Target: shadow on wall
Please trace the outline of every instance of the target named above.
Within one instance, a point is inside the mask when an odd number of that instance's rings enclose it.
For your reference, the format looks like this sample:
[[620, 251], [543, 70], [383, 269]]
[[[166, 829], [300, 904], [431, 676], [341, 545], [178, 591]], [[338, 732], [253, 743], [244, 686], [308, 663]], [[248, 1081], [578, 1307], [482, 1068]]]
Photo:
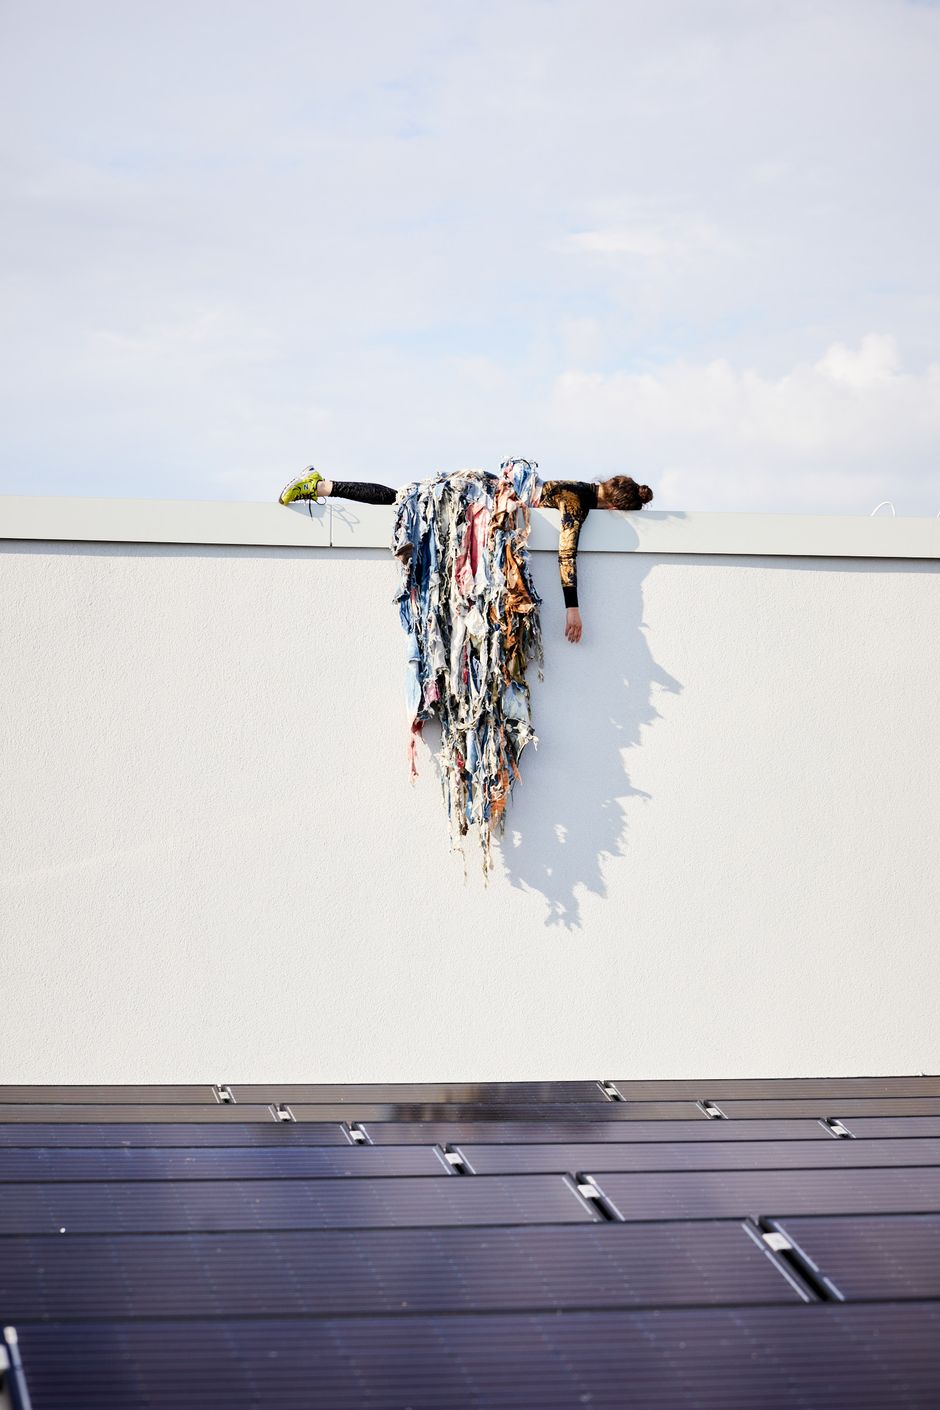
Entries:
[[[581, 644], [572, 646], [559, 638], [561, 624], [546, 632], [546, 681], [541, 684], [530, 668], [534, 721], [540, 740], [538, 751], [528, 751], [522, 762], [522, 780], [514, 791], [500, 852], [511, 885], [540, 893], [547, 903], [546, 925], [580, 929], [579, 887], [600, 897], [606, 896], [605, 862], [627, 853], [627, 798], [650, 798], [632, 785], [623, 753], [642, 744], [642, 729], [661, 718], [654, 702], [657, 691], [679, 694], [683, 686], [654, 661], [643, 626], [643, 584], [654, 560], [639, 555], [617, 557], [618, 603], [592, 614], [590, 564], [583, 556], [579, 570], [585, 637]], [[573, 691], [576, 714], [559, 707], [549, 716], [551, 697], [563, 702], [566, 692], [552, 689], [551, 677], [560, 671], [562, 650], [572, 653], [564, 659], [564, 673], [590, 669], [590, 690]], [[543, 598], [559, 588], [540, 574], [539, 590]]]

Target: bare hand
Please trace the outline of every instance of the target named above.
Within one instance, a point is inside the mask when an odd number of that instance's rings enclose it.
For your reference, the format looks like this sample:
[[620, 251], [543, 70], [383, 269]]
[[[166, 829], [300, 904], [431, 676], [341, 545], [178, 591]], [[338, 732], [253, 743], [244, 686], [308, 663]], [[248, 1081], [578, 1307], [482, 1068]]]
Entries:
[[569, 607], [566, 612], [565, 638], [571, 642], [576, 643], [580, 641], [582, 633], [582, 621], [578, 607]]

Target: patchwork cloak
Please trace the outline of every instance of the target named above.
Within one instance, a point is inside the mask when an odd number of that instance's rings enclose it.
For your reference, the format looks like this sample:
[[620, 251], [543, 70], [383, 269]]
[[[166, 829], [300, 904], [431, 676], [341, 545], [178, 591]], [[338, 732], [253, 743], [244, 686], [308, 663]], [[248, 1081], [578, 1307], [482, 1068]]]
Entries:
[[416, 775], [415, 742], [426, 719], [439, 719], [442, 733], [438, 763], [453, 847], [461, 851], [461, 838], [475, 828], [482, 848], [484, 874], [489, 871], [491, 838], [502, 834], [509, 795], [520, 776], [519, 761], [526, 744], [539, 742], [532, 726], [527, 666], [534, 659], [541, 679], [543, 658], [538, 596], [529, 572], [527, 545], [531, 508], [541, 487], [535, 461], [511, 460], [504, 462], [498, 475], [477, 469], [441, 474], [404, 486], [397, 495], [392, 550], [401, 567], [401, 585], [395, 597], [408, 641], [407, 704], [411, 722], [410, 754], [412, 778]]

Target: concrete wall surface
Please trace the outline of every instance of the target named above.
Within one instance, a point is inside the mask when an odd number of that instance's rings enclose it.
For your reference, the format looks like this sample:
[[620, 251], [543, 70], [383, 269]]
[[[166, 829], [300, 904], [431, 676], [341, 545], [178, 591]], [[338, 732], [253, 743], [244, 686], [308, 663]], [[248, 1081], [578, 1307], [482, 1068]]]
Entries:
[[0, 1082], [458, 1080], [895, 1073], [939, 1070], [938, 905], [940, 560], [872, 551], [867, 521], [843, 521], [838, 532], [870, 556], [695, 551], [695, 534], [679, 525], [681, 550], [587, 551], [580, 566], [584, 642], [567, 644], [554, 555], [534, 553], [546, 644], [545, 682], [531, 672], [539, 751], [528, 751], [491, 881], [483, 885], [475, 850], [451, 856], [428, 730], [414, 788], [407, 778], [403, 636], [391, 601], [399, 573], [390, 555], [354, 532], [286, 543], [98, 542], [24, 536], [0, 543], [3, 819], [0, 847]]

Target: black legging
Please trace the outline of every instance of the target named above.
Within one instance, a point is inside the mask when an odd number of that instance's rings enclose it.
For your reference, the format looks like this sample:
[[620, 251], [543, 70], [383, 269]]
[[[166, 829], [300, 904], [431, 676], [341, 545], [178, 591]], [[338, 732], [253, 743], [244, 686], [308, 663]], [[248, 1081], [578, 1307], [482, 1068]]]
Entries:
[[394, 503], [397, 491], [387, 486], [375, 483], [365, 482], [345, 482], [334, 479], [330, 497], [339, 497], [365, 503], [390, 505]]

